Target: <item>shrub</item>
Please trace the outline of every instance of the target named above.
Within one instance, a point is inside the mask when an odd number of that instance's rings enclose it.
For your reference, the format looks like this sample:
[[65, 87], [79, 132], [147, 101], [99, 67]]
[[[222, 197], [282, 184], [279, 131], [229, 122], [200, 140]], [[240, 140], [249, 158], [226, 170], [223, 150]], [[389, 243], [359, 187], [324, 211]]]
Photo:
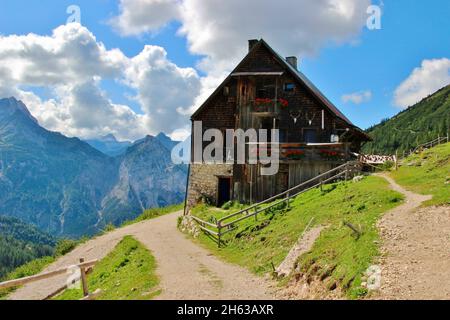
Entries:
[[108, 223], [102, 231], [102, 233], [107, 233], [115, 230], [117, 228], [113, 225], [115, 224], [110, 223], [109, 224]]
[[70, 239], [60, 239], [57, 243], [55, 251], [55, 256], [63, 256], [72, 251], [79, 243], [78, 241]]

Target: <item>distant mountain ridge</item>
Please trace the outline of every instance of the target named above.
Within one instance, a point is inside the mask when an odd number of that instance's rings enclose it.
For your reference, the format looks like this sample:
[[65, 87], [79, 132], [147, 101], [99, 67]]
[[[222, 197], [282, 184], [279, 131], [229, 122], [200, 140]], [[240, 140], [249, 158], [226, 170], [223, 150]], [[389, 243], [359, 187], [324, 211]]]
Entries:
[[84, 140], [91, 146], [107, 155], [114, 157], [123, 154], [126, 150], [126, 149], [132, 145], [132, 142], [128, 141], [118, 141], [114, 135], [110, 134], [96, 139]]
[[[96, 233], [109, 223], [117, 224], [137, 216], [144, 209], [177, 203], [184, 199], [185, 183], [187, 176], [187, 167], [183, 165], [174, 165], [170, 159], [171, 150], [158, 139], [151, 137], [128, 147], [120, 154], [114, 157], [106, 154], [77, 138], [69, 138], [59, 133], [49, 131], [41, 127], [28, 111], [25, 105], [13, 98], [0, 100], [0, 215], [13, 216], [32, 224], [51, 234], [78, 237], [82, 235]], [[114, 143], [111, 136], [104, 140]]]
[[363, 152], [369, 154], [395, 154], [397, 150], [400, 155], [405, 151], [412, 149], [418, 145], [436, 139], [438, 135], [445, 136], [450, 130], [450, 85], [448, 85], [413, 106], [406, 109], [390, 119], [386, 119], [379, 124], [368, 129], [367, 132], [373, 139], [373, 141], [364, 145]]
[[[118, 141], [116, 137], [112, 133], [107, 135], [96, 139], [83, 140], [93, 147], [98, 150], [105, 154], [113, 157], [121, 155], [125, 153], [128, 148], [135, 144], [140, 142], [146, 138], [135, 141], [134, 143], [130, 141]], [[171, 140], [168, 136], [163, 133], [159, 133], [155, 138], [166, 148], [170, 150], [180, 142]]]

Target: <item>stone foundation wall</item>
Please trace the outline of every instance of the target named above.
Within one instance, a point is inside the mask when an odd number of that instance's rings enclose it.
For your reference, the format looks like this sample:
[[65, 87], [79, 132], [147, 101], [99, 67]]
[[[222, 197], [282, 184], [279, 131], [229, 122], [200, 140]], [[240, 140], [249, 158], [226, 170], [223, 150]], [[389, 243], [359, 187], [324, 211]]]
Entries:
[[203, 198], [206, 197], [210, 199], [215, 203], [217, 201], [218, 185], [218, 177], [233, 177], [233, 165], [221, 164], [191, 164], [187, 201], [187, 212]]

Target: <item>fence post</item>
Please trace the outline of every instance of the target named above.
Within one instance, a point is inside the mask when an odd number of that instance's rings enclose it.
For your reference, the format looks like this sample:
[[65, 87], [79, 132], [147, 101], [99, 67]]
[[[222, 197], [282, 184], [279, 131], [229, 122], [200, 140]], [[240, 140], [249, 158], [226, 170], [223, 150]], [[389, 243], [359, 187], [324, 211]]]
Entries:
[[290, 198], [289, 191], [286, 196], [287, 205], [287, 209], [291, 208], [290, 207]]
[[395, 159], [395, 171], [399, 170], [398, 169], [398, 149], [396, 150]]
[[[85, 297], [89, 296], [89, 293], [87, 280], [86, 271], [85, 267], [80, 267], [81, 279], [83, 292], [83, 296]], [[84, 263], [85, 262], [84, 258], [80, 258], [80, 264]]]
[[217, 223], [218, 233], [218, 248], [222, 247], [221, 246], [221, 231], [222, 229], [221, 222], [219, 222]]

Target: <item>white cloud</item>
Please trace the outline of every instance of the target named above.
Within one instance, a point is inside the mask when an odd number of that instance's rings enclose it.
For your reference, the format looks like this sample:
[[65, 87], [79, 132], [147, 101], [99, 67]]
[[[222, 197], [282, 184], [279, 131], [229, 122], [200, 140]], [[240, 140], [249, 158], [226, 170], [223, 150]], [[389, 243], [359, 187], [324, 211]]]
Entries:
[[119, 9], [121, 15], [111, 20], [111, 23], [119, 33], [125, 36], [136, 35], [143, 33], [152, 32], [156, 31], [171, 21], [179, 16], [179, 8], [176, 0], [120, 0]]
[[24, 83], [35, 86], [46, 85], [54, 85], [64, 83], [83, 82], [91, 79], [95, 76], [106, 77], [114, 77], [120, 75], [120, 71], [125, 66], [126, 58], [119, 49], [106, 50], [103, 44], [97, 41], [94, 35], [87, 29], [77, 24], [68, 24], [55, 29], [50, 37], [31, 34], [20, 36], [13, 35], [0, 38], [0, 60], [2, 64], [2, 73], [7, 74], [8, 83]]
[[[51, 36], [28, 35], [0, 37], [0, 96], [15, 96], [24, 101], [41, 124], [48, 129], [83, 138], [90, 138], [112, 133], [121, 139], [134, 140], [148, 134], [156, 134], [163, 131], [169, 134], [176, 130], [185, 126], [188, 118], [186, 110], [191, 110], [195, 97], [200, 93], [201, 80], [193, 68], [180, 68], [168, 60], [166, 51], [162, 47], [146, 46], [142, 52], [133, 58], [128, 58], [118, 49], [107, 50], [89, 30], [76, 23], [57, 27]], [[135, 112], [128, 106], [114, 103], [108, 98], [107, 93], [100, 89], [101, 82], [106, 79], [112, 79], [127, 85], [136, 91], [136, 98], [143, 114]], [[44, 100], [37, 96], [30, 87], [47, 88], [53, 95], [52, 99]]]
[[[353, 40], [363, 28], [368, 17], [366, 11], [371, 2], [370, 0], [282, 0], [275, 1], [269, 0], [207, 0], [151, 1], [121, 0], [121, 13], [114, 21], [130, 21], [119, 25], [122, 34], [135, 34], [139, 32], [150, 32], [161, 27], [162, 23], [157, 19], [152, 18], [158, 9], [154, 2], [164, 2], [172, 10], [161, 9], [159, 17], [164, 17], [163, 21], [177, 19], [182, 25], [178, 33], [187, 37], [190, 52], [207, 56], [200, 66], [209, 73], [216, 71], [220, 72], [232, 68], [245, 53], [246, 49], [246, 39], [263, 37], [276, 48], [289, 55], [307, 55], [314, 54], [321, 47], [331, 42], [340, 43]], [[137, 12], [141, 15], [147, 15], [146, 19], [129, 20], [130, 12]]]
[[429, 95], [435, 92], [450, 83], [450, 59], [446, 58], [441, 59], [423, 60], [421, 66], [414, 69], [407, 79], [403, 81], [395, 91], [394, 96], [394, 101], [395, 105], [402, 108], [406, 108], [413, 105]]
[[191, 134], [191, 126], [186, 126], [186, 127], [175, 130], [170, 136], [171, 139], [175, 141], [185, 141]]
[[357, 104], [361, 104], [370, 101], [372, 97], [372, 92], [369, 90], [365, 91], [357, 92], [349, 94], [344, 94], [342, 97], [342, 101], [345, 103], [352, 102], [350, 103]]
[[62, 86], [55, 89], [55, 99], [43, 100], [32, 92], [28, 91], [19, 91], [14, 95], [25, 103], [30, 111], [38, 120], [41, 125], [50, 130], [64, 133], [69, 136], [75, 136], [83, 138], [94, 138], [111, 133], [121, 140], [133, 140], [138, 139], [149, 133], [145, 115], [139, 115], [132, 111], [129, 107], [112, 103], [98, 87], [96, 83], [84, 83], [73, 87], [69, 86]]
[[136, 97], [143, 109], [145, 113], [149, 116], [150, 126], [153, 130], [171, 132], [185, 125], [188, 119], [186, 110], [190, 110], [196, 97], [199, 93], [201, 88], [200, 78], [195, 70], [191, 68], [180, 68], [167, 59], [167, 53], [163, 48], [155, 46], [145, 46], [142, 52], [138, 55], [131, 59], [130, 67], [126, 71], [126, 83], [137, 90], [138, 93]]

